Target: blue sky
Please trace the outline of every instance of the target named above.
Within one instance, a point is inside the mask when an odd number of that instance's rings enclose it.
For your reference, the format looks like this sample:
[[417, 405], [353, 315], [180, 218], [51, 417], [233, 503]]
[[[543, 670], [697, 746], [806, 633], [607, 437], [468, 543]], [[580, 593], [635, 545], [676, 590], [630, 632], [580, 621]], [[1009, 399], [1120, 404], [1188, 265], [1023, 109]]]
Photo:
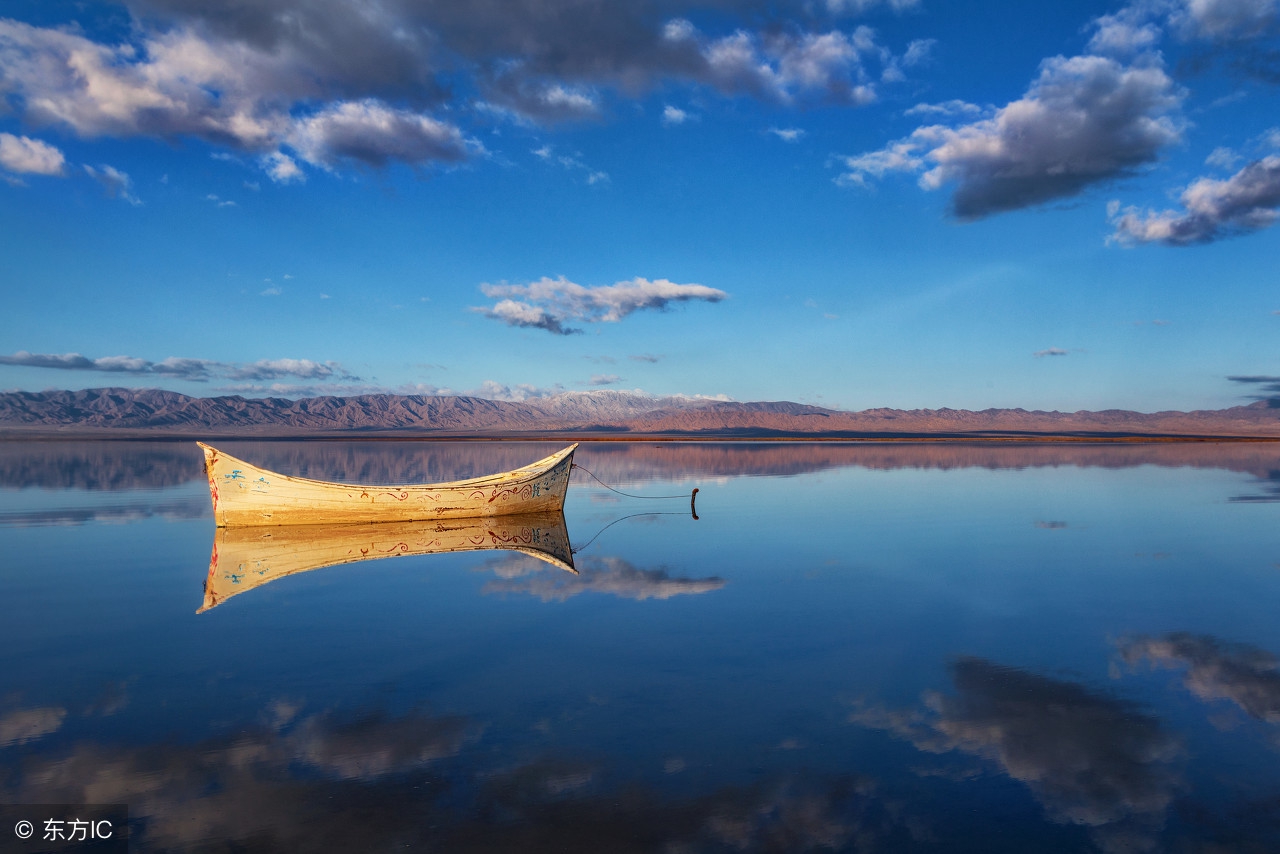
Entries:
[[163, 387], [194, 394], [474, 393], [508, 399], [595, 388], [815, 403], [835, 407], [1217, 408], [1249, 400], [1280, 368], [1280, 2], [1276, 0], [1133, 0], [1130, 4], [833, 0], [803, 2], [540, 0], [461, 4], [435, 0], [9, 2], [0, 22], [0, 277], [6, 321], [0, 329], [0, 389]]

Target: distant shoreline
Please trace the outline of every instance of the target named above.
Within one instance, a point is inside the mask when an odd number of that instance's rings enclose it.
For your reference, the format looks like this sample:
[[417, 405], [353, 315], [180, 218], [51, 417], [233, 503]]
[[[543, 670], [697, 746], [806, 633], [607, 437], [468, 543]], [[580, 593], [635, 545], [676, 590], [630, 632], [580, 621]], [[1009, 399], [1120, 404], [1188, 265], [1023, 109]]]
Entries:
[[394, 442], [564, 442], [617, 443], [745, 443], [914, 444], [1077, 444], [1280, 443], [1280, 437], [1267, 436], [1195, 434], [1028, 434], [1012, 435], [924, 434], [825, 435], [803, 434], [724, 435], [708, 434], [689, 435], [671, 434], [629, 435], [577, 433], [432, 434], [343, 432], [337, 433], [174, 433], [108, 429], [92, 431], [0, 430], [0, 442], [42, 441], [51, 442], [115, 441], [130, 442], [152, 441], [171, 442], [265, 441]]

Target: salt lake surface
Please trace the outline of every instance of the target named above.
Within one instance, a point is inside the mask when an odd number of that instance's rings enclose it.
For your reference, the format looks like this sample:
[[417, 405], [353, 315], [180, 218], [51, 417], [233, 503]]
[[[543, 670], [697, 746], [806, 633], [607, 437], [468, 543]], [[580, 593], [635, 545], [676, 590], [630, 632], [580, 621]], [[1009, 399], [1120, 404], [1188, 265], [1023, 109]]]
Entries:
[[[788, 851], [991, 852], [1259, 852], [1280, 850], [1280, 453], [1276, 444], [1071, 445], [583, 444], [575, 460], [626, 493], [684, 495], [699, 486], [696, 521], [686, 499], [647, 501], [615, 495], [576, 471], [564, 513], [579, 575], [510, 551], [408, 556], [315, 569], [245, 590], [201, 614], [215, 528], [194, 443], [0, 443], [0, 803], [128, 803], [136, 850], [715, 852]], [[511, 468], [557, 449], [544, 443], [279, 442], [220, 442], [225, 451], [285, 473], [358, 482], [439, 481]]]

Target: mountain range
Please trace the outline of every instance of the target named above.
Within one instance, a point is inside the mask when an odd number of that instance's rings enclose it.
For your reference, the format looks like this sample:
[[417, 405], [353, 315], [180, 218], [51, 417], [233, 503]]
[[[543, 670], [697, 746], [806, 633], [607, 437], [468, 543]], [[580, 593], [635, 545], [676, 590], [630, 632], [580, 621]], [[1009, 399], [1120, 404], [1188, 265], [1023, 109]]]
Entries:
[[194, 397], [166, 390], [109, 388], [88, 390], [0, 393], [0, 436], [185, 437], [280, 437], [353, 435], [458, 437], [535, 436], [722, 438], [1016, 438], [1236, 437], [1280, 438], [1280, 409], [1272, 400], [1218, 410], [1139, 412], [1124, 410], [1062, 412], [1015, 409], [873, 409], [851, 412], [789, 402], [738, 402], [680, 396], [660, 397], [610, 390], [574, 392], [516, 402], [469, 397], [377, 394], [299, 398]]

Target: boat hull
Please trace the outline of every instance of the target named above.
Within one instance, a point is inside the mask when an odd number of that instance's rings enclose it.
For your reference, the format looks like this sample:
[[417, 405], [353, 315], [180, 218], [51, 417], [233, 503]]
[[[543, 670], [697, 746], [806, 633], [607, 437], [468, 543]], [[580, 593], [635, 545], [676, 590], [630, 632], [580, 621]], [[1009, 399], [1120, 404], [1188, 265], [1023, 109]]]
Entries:
[[498, 516], [525, 513], [561, 512], [564, 504], [576, 444], [520, 469], [468, 480], [428, 485], [354, 485], [290, 477], [258, 467], [198, 442], [203, 451], [216, 524], [221, 527], [400, 522]]
[[337, 565], [401, 556], [496, 550], [520, 552], [576, 575], [563, 514], [558, 512], [400, 523], [218, 528], [215, 533], [202, 606], [197, 613], [207, 611], [232, 597], [286, 576]]

